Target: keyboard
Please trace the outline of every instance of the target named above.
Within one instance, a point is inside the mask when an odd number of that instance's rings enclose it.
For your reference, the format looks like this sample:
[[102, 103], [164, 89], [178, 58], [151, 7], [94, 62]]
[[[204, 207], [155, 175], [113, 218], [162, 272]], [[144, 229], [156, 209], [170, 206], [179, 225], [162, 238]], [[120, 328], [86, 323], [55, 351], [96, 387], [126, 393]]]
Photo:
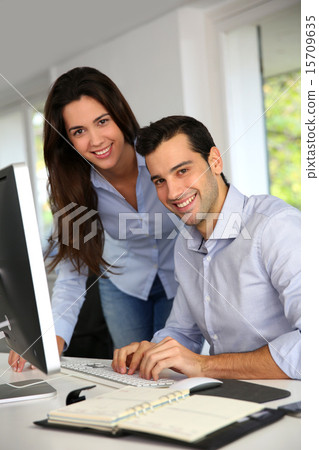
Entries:
[[122, 385], [127, 385], [139, 387], [168, 387], [175, 383], [175, 380], [167, 378], [162, 378], [156, 381], [152, 380], [146, 380], [142, 378], [136, 373], [132, 375], [125, 374], [121, 374], [114, 372], [111, 366], [112, 360], [93, 360], [89, 362], [87, 359], [78, 359], [74, 358], [66, 360], [62, 358], [61, 363], [61, 372], [64, 373], [82, 378], [97, 383], [119, 388]]

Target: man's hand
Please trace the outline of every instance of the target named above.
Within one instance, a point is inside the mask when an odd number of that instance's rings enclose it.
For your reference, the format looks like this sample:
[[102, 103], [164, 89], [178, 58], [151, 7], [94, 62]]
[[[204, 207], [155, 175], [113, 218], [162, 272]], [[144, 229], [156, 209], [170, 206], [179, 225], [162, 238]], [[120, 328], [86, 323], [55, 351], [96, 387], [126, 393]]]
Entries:
[[[146, 351], [157, 344], [146, 341], [142, 341], [140, 342], [134, 342], [120, 349], [115, 349], [114, 351], [112, 365], [113, 370], [123, 374], [127, 372], [130, 375], [134, 373], [139, 368], [141, 360], [143, 359], [145, 351]], [[128, 371], [126, 370], [129, 366]]]
[[170, 368], [176, 371], [184, 374], [189, 377], [202, 376], [201, 365], [201, 356], [189, 350], [170, 337], [167, 337], [157, 344], [146, 341], [139, 343], [135, 342], [121, 349], [115, 350], [112, 366], [115, 371], [122, 373], [126, 373], [126, 367], [129, 366], [128, 374], [133, 374], [139, 367], [139, 373], [142, 378], [158, 380], [160, 372], [166, 368]]
[[142, 378], [158, 380], [160, 372], [164, 369], [169, 368], [177, 372], [182, 373], [189, 377], [203, 376], [202, 372], [201, 363], [202, 356], [189, 350], [174, 339], [170, 337], [167, 337], [145, 352], [144, 356], [140, 364], [140, 375]]

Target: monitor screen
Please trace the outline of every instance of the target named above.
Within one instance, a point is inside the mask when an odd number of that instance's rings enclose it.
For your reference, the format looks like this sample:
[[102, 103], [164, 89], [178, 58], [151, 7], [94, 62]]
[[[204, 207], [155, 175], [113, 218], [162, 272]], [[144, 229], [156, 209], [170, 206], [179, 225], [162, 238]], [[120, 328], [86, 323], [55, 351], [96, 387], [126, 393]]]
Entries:
[[27, 166], [23, 163], [19, 163], [0, 170], [0, 318], [1, 330], [9, 347], [43, 372], [49, 374], [60, 371], [60, 365], [46, 274], [29, 174]]

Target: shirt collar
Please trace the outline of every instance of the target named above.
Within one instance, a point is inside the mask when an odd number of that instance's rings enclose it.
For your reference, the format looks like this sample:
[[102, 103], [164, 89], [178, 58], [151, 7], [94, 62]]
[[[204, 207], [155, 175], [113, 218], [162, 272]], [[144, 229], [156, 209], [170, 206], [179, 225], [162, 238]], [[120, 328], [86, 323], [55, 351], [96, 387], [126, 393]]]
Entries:
[[228, 191], [227, 195], [213, 232], [209, 239], [223, 239], [236, 238], [239, 234], [243, 226], [243, 212], [245, 201], [245, 196], [238, 191], [233, 185], [230, 185]]
[[242, 194], [232, 185], [230, 185], [222, 209], [220, 213], [213, 233], [205, 243], [202, 242], [202, 236], [194, 226], [187, 227], [187, 231], [192, 237], [192, 239], [188, 239], [187, 244], [188, 249], [205, 253], [207, 252], [207, 245], [209, 248], [212, 243], [218, 239], [228, 239], [237, 237], [245, 224], [243, 222], [243, 211], [246, 200], [246, 197]]
[[145, 158], [138, 153], [136, 151], [137, 161], [138, 167], [145, 166], [146, 166], [145, 159]]
[[186, 226], [187, 232], [190, 234], [191, 238], [187, 240], [187, 246], [189, 250], [197, 251], [202, 252], [206, 252], [205, 246], [203, 244], [203, 238], [201, 234], [199, 232], [196, 227], [192, 226]]
[[[94, 167], [92, 167], [90, 177], [91, 175], [91, 181], [94, 187], [97, 188], [102, 188], [113, 192], [114, 188]], [[137, 159], [137, 163], [139, 171], [141, 167], [145, 167], [146, 166], [144, 157], [137, 153], [136, 152]]]

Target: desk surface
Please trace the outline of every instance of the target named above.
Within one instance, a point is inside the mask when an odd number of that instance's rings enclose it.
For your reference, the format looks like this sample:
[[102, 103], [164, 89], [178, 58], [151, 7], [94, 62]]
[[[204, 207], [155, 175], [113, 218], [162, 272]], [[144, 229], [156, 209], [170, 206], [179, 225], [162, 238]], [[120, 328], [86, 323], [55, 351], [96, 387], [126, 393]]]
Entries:
[[[37, 370], [26, 369], [20, 374], [14, 373], [7, 365], [8, 353], [0, 353], [0, 383], [11, 382], [34, 378], [46, 379], [57, 391], [57, 396], [49, 399], [34, 400], [12, 403], [0, 404], [0, 417], [1, 443], [6, 450], [28, 449], [37, 450], [64, 450], [69, 449], [86, 450], [92, 448], [98, 450], [108, 448], [115, 450], [123, 450], [176, 449], [184, 447], [175, 445], [157, 442], [146, 439], [134, 437], [126, 437], [117, 439], [57, 430], [50, 430], [41, 428], [33, 424], [34, 421], [44, 419], [48, 411], [64, 406], [67, 394], [72, 390], [83, 387], [92, 383], [79, 378], [58, 374], [47, 377]], [[300, 435], [300, 419], [293, 417], [285, 416], [283, 419], [265, 428], [244, 437], [222, 448], [226, 450], [268, 450], [272, 448], [279, 450], [296, 450], [301, 448]], [[293, 380], [258, 380], [257, 383], [289, 390], [292, 396], [284, 399], [265, 403], [268, 407], [275, 407], [300, 400], [300, 382]], [[93, 389], [85, 393], [87, 399], [112, 389], [102, 385], [98, 385]]]

